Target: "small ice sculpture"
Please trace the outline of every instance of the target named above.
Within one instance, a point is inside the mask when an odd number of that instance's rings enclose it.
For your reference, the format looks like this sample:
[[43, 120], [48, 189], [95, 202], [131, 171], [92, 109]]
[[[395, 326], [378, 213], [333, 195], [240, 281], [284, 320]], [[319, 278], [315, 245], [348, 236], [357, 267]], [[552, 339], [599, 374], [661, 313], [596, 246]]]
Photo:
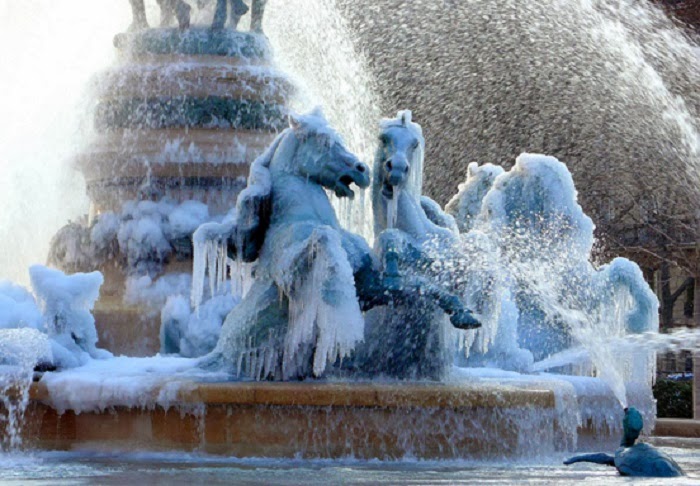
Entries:
[[[30, 329], [45, 335], [50, 345], [50, 352], [36, 352], [37, 360], [32, 366], [38, 366], [43, 369], [76, 367], [86, 363], [91, 358], [104, 358], [111, 357], [110, 353], [96, 347], [98, 339], [94, 319], [91, 312], [104, 279], [99, 272], [84, 274], [65, 275], [63, 272], [38, 265], [30, 267], [30, 278], [34, 296], [22, 288], [7, 282], [0, 282], [0, 329], [9, 330]], [[5, 355], [0, 357], [0, 363], [11, 363], [16, 360], [11, 353], [11, 348], [3, 348]]]

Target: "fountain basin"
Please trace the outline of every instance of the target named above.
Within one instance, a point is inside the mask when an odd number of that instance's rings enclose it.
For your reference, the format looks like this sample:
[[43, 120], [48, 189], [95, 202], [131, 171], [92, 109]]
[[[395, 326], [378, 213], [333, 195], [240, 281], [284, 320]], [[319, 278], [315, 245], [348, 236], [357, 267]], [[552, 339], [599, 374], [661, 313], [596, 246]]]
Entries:
[[[87, 385], [76, 382], [74, 393], [62, 391], [65, 396], [83, 396], [80, 403], [55, 400], [48, 386], [42, 382], [33, 384], [23, 430], [24, 444], [30, 447], [53, 450], [144, 451], [194, 451], [243, 457], [399, 459], [407, 456], [428, 459], [468, 458], [483, 459], [538, 456], [567, 448], [567, 432], [557, 416], [555, 392], [543, 386], [482, 383], [452, 385], [433, 383], [404, 384], [388, 383], [260, 383], [238, 382], [206, 383], [184, 380], [160, 381], [140, 397], [138, 407], [126, 406], [119, 397], [118, 385], [111, 393], [109, 383]], [[580, 436], [592, 436], [594, 432], [589, 423], [578, 430]]]

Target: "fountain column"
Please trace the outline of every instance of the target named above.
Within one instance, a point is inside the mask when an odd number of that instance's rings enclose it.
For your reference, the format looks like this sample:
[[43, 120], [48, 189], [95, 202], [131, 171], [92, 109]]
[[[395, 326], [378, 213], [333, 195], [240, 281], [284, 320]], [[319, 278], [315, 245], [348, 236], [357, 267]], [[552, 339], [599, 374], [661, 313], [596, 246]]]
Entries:
[[[192, 261], [191, 232], [168, 242], [171, 247], [164, 260], [133, 266], [120, 236], [112, 241], [108, 257], [90, 255], [90, 247], [96, 245], [90, 230], [105, 214], [116, 215], [124, 225], [124, 207], [144, 201], [173, 204], [196, 201], [206, 204], [211, 219], [224, 215], [234, 206], [237, 194], [245, 185], [250, 163], [263, 151], [286, 125], [287, 104], [292, 88], [283, 75], [272, 67], [272, 54], [266, 37], [260, 33], [246, 33], [225, 29], [194, 28], [184, 31], [173, 29], [149, 29], [117, 35], [113, 41], [120, 57], [117, 64], [95, 77], [93, 84], [96, 105], [94, 115], [94, 135], [86, 149], [77, 157], [76, 164], [85, 177], [91, 208], [88, 220], [79, 228], [74, 224], [68, 237], [55, 238], [50, 263], [66, 271], [100, 270], [106, 278], [94, 313], [102, 346], [116, 353], [140, 356], [151, 355], [159, 351], [160, 303], [130, 302], [125, 297], [126, 280], [147, 276], [153, 282], [164, 275], [191, 273]], [[68, 257], [71, 247], [65, 240], [78, 241], [79, 251], [92, 257], [80, 259], [80, 265]]]

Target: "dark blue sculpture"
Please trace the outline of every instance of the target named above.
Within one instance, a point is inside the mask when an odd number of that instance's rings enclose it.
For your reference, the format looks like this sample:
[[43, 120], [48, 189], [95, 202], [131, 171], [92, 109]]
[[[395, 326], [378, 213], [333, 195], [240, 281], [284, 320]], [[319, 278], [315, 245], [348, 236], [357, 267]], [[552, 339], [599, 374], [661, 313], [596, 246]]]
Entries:
[[623, 436], [620, 446], [616, 451], [614, 456], [603, 453], [589, 454], [572, 457], [564, 462], [565, 466], [580, 462], [591, 462], [615, 467], [622, 476], [648, 477], [676, 477], [685, 475], [683, 470], [672, 458], [650, 445], [643, 443], [634, 444], [643, 429], [643, 418], [637, 409], [630, 407], [625, 410], [625, 416], [623, 422]]

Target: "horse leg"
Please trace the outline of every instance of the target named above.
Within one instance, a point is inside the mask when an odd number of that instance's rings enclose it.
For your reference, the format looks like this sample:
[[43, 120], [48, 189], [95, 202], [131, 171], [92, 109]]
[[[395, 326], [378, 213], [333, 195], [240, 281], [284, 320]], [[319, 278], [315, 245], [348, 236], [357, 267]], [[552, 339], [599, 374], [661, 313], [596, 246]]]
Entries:
[[281, 362], [284, 338], [287, 329], [289, 304], [287, 298], [281, 298], [279, 288], [270, 281], [259, 281], [254, 283], [247, 295], [229, 314], [224, 321], [216, 348], [208, 355], [200, 359], [199, 366], [206, 369], [216, 369], [258, 380], [280, 379], [282, 367]]
[[251, 31], [262, 33], [262, 25], [265, 7], [267, 0], [252, 0], [251, 25]]
[[160, 27], [167, 27], [172, 24], [175, 16], [175, 10], [173, 0], [157, 0], [160, 10]]
[[214, 30], [220, 30], [224, 28], [226, 23], [227, 17], [227, 0], [217, 0], [213, 21], [211, 27]]
[[230, 0], [230, 26], [233, 30], [237, 30], [238, 25], [241, 19], [249, 10], [248, 6], [241, 0]]
[[144, 0], [130, 0], [131, 8], [132, 8], [133, 20], [131, 25], [128, 30], [134, 30], [145, 29], [149, 27], [146, 16]]
[[187, 3], [182, 0], [175, 0], [176, 3], [174, 7], [175, 13], [178, 23], [179, 28], [182, 30], [188, 29], [190, 26], [190, 17], [191, 7]]

